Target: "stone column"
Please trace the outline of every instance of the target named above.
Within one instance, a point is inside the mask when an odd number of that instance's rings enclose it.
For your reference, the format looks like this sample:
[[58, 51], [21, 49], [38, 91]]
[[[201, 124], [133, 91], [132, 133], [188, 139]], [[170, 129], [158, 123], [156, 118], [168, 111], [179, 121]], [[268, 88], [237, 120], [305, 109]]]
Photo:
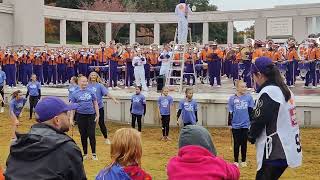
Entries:
[[204, 22], [203, 25], [203, 39], [202, 37], [203, 41], [203, 44], [207, 44], [209, 40], [209, 23], [208, 22]]
[[317, 32], [317, 18], [316, 17], [312, 17], [312, 24], [311, 22], [312, 28], [312, 33], [316, 34]]
[[304, 40], [306, 37], [307, 39], [307, 18], [304, 16], [294, 16], [293, 19], [293, 37], [295, 37], [298, 42], [300, 42]]
[[136, 41], [136, 24], [134, 23], [130, 23], [130, 36], [129, 34], [130, 43], [131, 45], [135, 43]]
[[30, 1], [12, 0], [9, 2], [12, 3], [14, 8], [13, 19], [13, 44], [16, 45], [42, 46], [43, 46], [45, 42], [44, 7], [44, 0], [34, 0]]
[[154, 43], [159, 45], [160, 43], [160, 24], [159, 23], [155, 23], [154, 26]]
[[66, 45], [66, 21], [67, 20], [64, 19], [60, 20], [60, 45]]
[[254, 28], [254, 39], [256, 39], [260, 40], [265, 41], [267, 37], [267, 19], [262, 17], [260, 18], [255, 19]]
[[104, 43], [108, 44], [109, 44], [109, 43], [112, 39], [112, 23], [111, 22], [107, 22], [105, 25], [105, 40], [106, 42]]
[[228, 21], [227, 37], [227, 43], [229, 43], [233, 44], [234, 40], [233, 42], [234, 38], [234, 26], [233, 21]]
[[88, 23], [87, 21], [83, 21], [82, 24], [82, 45], [87, 46], [88, 46], [89, 42], [88, 44]]

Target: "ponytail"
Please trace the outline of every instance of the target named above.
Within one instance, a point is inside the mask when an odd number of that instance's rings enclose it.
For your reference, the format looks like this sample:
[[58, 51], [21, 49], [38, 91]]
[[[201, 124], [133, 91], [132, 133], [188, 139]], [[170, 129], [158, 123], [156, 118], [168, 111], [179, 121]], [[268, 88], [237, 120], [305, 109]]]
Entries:
[[266, 70], [265, 73], [263, 73], [267, 78], [269, 81], [273, 83], [280, 88], [285, 98], [286, 102], [290, 100], [291, 98], [291, 93], [287, 86], [284, 82], [284, 80], [278, 68], [273, 64], [269, 64], [271, 65], [268, 65]]
[[21, 93], [23, 92], [20, 90], [16, 90], [18, 91], [14, 91], [11, 95], [13, 100], [14, 99], [19, 95], [17, 94]]

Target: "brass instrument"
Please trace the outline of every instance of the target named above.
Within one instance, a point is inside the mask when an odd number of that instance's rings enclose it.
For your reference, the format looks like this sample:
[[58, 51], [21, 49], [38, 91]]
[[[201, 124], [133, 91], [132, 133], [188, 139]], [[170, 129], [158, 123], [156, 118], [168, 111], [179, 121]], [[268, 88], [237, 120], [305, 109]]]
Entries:
[[243, 60], [249, 60], [249, 54], [253, 51], [252, 47], [245, 47], [240, 50], [241, 58]]
[[235, 56], [237, 54], [237, 50], [234, 48], [230, 49], [228, 49], [226, 53], [226, 59], [229, 60], [233, 57], [231, 56]]
[[117, 43], [115, 46], [117, 54], [119, 55], [117, 56], [122, 56], [124, 53], [123, 45], [121, 43]]

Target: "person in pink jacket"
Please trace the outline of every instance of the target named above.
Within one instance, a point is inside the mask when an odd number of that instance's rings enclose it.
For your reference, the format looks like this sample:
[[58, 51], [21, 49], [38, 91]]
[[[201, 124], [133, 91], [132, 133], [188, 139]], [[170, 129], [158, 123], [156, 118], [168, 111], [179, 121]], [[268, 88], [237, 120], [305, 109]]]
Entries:
[[182, 128], [180, 133], [179, 142], [179, 150], [178, 155], [170, 159], [167, 166], [167, 174], [169, 180], [192, 180], [196, 179], [207, 180], [238, 180], [240, 176], [239, 170], [237, 166], [231, 163], [228, 163], [224, 160], [216, 156], [216, 150], [214, 146], [210, 135], [208, 131], [204, 128], [200, 126], [194, 125], [189, 125]]

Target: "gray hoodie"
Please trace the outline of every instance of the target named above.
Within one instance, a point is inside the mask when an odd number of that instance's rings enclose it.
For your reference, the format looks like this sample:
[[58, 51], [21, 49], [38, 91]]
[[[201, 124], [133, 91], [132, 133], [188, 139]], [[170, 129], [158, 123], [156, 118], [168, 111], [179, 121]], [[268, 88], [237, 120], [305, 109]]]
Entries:
[[195, 145], [200, 146], [207, 149], [208, 150], [216, 156], [217, 154], [216, 150], [212, 141], [212, 139], [208, 130], [201, 126], [195, 125], [189, 125], [184, 127], [183, 127], [180, 133], [179, 142], [179, 148], [181, 148], [188, 145]]

